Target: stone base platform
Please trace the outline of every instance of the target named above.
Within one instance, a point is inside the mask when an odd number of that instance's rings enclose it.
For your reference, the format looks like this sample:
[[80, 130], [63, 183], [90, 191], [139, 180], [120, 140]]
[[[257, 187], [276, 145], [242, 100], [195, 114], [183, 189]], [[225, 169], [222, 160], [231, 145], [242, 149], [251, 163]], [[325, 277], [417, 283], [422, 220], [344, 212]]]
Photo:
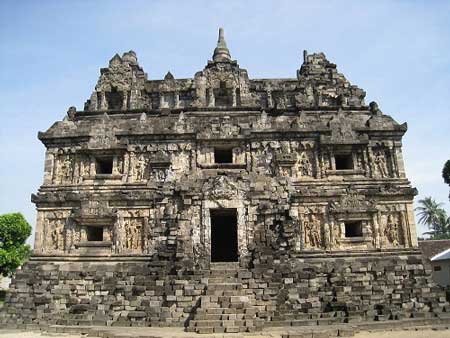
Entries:
[[342, 329], [356, 327], [365, 328], [406, 325], [448, 324], [450, 309], [443, 290], [436, 286], [432, 281], [430, 268], [418, 252], [412, 250], [379, 252], [312, 253], [301, 256], [258, 256], [250, 263], [217, 263], [201, 269], [176, 269], [171, 265], [151, 261], [146, 257], [99, 257], [95, 258], [77, 257], [33, 257], [15, 277], [0, 316], [0, 323], [6, 327], [60, 327], [91, 328], [95, 326], [107, 329], [125, 327], [124, 332], [142, 327], [142, 330], [172, 327], [186, 331], [185, 335], [245, 334], [262, 333], [280, 328], [297, 331], [328, 330], [338, 326]]
[[446, 331], [450, 337], [450, 317], [445, 318], [438, 318], [430, 320], [414, 319], [397, 321], [379, 322], [365, 322], [354, 325], [330, 325], [323, 327], [277, 327], [267, 328], [260, 332], [246, 333], [217, 333], [202, 335], [186, 332], [181, 328], [171, 327], [173, 328], [153, 327], [140, 328], [136, 327], [131, 328], [119, 327], [100, 327], [64, 326], [56, 325], [40, 328], [29, 324], [26, 329], [54, 336], [70, 334], [73, 335], [81, 335], [85, 337], [118, 338], [196, 338], [200, 337], [209, 338], [248, 338], [252, 337], [259, 338], [319, 338], [352, 337], [359, 332], [386, 332], [393, 331], [391, 336], [396, 337], [395, 331], [425, 331], [429, 330], [438, 331]]

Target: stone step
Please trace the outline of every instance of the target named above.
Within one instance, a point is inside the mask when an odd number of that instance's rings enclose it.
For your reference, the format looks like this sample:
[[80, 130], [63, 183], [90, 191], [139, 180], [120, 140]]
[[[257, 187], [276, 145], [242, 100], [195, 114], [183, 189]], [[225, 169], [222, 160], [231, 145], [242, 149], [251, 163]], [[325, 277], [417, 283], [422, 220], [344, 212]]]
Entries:
[[224, 291], [225, 295], [207, 295], [201, 296], [201, 305], [209, 305], [212, 303], [234, 303], [232, 304], [239, 303], [250, 303], [252, 302], [256, 299], [250, 295], [235, 295], [234, 293], [228, 294], [230, 293]]
[[247, 290], [243, 288], [241, 284], [235, 283], [220, 283], [216, 284], [210, 284], [208, 285], [206, 290], [209, 291], [226, 291], [224, 290], [238, 291], [245, 290], [243, 291]]
[[209, 279], [214, 278], [220, 279], [223, 280], [228, 280], [232, 279], [237, 280], [238, 276], [238, 272], [234, 270], [225, 270], [221, 271], [217, 270], [218, 271], [209, 271], [209, 274], [206, 275]]
[[251, 327], [255, 326], [253, 320], [193, 320], [189, 322], [189, 326], [194, 327], [227, 327]]
[[230, 276], [230, 277], [223, 278], [225, 277], [208, 277], [208, 286], [212, 285], [221, 284], [231, 284], [235, 283], [241, 285], [243, 285], [242, 284], [237, 277], [234, 277]]
[[253, 332], [255, 328], [245, 327], [200, 327], [195, 329], [194, 333], [195, 332], [198, 334], [204, 334], [223, 333], [236, 333], [249, 332]]
[[256, 319], [256, 316], [251, 314], [240, 313], [226, 314], [207, 314], [209, 313], [201, 314], [197, 313], [195, 317], [195, 320], [251, 320]]
[[238, 309], [234, 308], [223, 308], [217, 305], [213, 304], [212, 303], [211, 307], [205, 308], [198, 308], [196, 314], [202, 315], [203, 314], [210, 314], [219, 315], [224, 314], [222, 315], [229, 314], [243, 314], [254, 315], [254, 311], [249, 311], [249, 309], [247, 308]]
[[208, 289], [204, 292], [206, 297], [207, 296], [219, 298], [242, 297], [246, 297], [250, 299], [255, 299], [255, 296], [252, 294], [248, 294], [247, 292], [238, 290], [210, 290]]
[[240, 269], [240, 267], [239, 262], [213, 262], [211, 263], [210, 264], [210, 270], [235, 270]]
[[[208, 307], [217, 308], [222, 308], [220, 309], [231, 311], [226, 313], [244, 313], [245, 309], [249, 306], [245, 303], [229, 303], [223, 302], [225, 303], [210, 303]], [[197, 313], [202, 313], [199, 311], [197, 311]], [[205, 308], [207, 307], [202, 307]]]

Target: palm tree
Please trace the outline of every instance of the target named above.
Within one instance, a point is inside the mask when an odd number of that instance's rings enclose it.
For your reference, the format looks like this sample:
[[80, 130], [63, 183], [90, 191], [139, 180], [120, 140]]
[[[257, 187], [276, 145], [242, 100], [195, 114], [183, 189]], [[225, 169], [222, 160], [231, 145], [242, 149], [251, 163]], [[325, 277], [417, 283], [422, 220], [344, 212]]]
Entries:
[[442, 208], [442, 203], [437, 203], [434, 199], [430, 197], [425, 198], [418, 201], [420, 206], [414, 209], [419, 212], [418, 213], [419, 218], [418, 221], [421, 224], [430, 226], [436, 222], [439, 213]]
[[446, 210], [441, 209], [438, 214], [437, 219], [437, 221], [435, 227], [436, 235], [432, 238], [438, 239], [442, 239], [449, 238], [450, 234], [450, 217], [448, 217], [445, 211]]
[[445, 211], [442, 207], [442, 203], [438, 203], [432, 197], [427, 197], [418, 201], [419, 205], [416, 209], [418, 217], [418, 223], [429, 226], [428, 227], [431, 231], [424, 233], [429, 234], [434, 238], [447, 238], [450, 234], [450, 219], [447, 215]]

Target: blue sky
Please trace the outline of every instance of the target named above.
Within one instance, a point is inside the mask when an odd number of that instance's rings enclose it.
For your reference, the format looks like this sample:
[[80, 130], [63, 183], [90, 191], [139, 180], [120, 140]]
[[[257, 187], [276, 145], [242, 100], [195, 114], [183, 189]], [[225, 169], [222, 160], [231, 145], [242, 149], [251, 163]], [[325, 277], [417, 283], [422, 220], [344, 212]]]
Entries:
[[440, 177], [443, 164], [450, 156], [450, 111], [450, 1], [180, 1], [52, 1], [48, 0], [34, 1], [1, 0], [0, 5], [0, 160], [0, 213], [22, 211], [31, 224], [35, 223], [34, 205], [30, 201], [30, 194], [37, 191], [43, 177], [44, 147], [37, 139], [37, 132], [45, 130], [55, 121], [63, 118], [69, 106], [74, 105], [80, 110], [94, 87], [101, 67], [106, 67], [111, 56], [131, 49], [136, 51], [140, 62], [151, 79], [161, 79], [169, 69], [177, 78], [191, 77], [206, 64], [215, 46], [218, 27], [223, 26], [232, 57], [255, 78], [280, 77], [294, 77], [302, 62], [302, 51], [323, 52], [351, 82], [367, 91], [366, 103], [376, 99], [383, 112], [392, 116], [399, 122], [408, 122], [409, 129], [404, 139], [404, 154], [408, 177], [419, 190], [419, 197], [432, 196], [449, 208], [448, 189]]

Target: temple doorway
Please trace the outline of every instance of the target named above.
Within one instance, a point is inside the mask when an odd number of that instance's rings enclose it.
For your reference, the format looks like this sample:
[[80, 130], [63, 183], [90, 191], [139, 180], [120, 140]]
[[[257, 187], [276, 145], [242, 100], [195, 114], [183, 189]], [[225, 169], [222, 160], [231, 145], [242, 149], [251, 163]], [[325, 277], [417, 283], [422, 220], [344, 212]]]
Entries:
[[237, 226], [237, 209], [210, 209], [211, 225], [211, 262], [234, 262], [238, 261], [238, 249]]

